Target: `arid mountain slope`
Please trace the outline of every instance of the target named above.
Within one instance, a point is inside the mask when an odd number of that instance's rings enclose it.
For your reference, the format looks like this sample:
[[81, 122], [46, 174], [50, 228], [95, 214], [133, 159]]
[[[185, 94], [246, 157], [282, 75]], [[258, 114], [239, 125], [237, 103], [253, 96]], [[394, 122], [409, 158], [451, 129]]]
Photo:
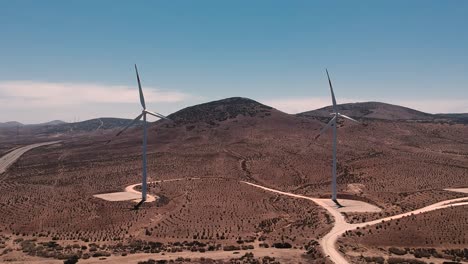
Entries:
[[[64, 136], [61, 144], [35, 149], [27, 153], [0, 176], [0, 211], [0, 230], [5, 233], [46, 235], [60, 239], [99, 241], [103, 243], [141, 239], [145, 241], [172, 242], [196, 240], [231, 245], [239, 238], [261, 237], [269, 245], [283, 240], [299, 248], [319, 238], [330, 224], [329, 216], [312, 203], [275, 196], [239, 183], [240, 179], [277, 189], [314, 197], [330, 197], [331, 181], [331, 135], [327, 134], [314, 141], [317, 134], [329, 117], [315, 118], [287, 114], [245, 98], [231, 98], [184, 109], [170, 116], [175, 122], [163, 120], [150, 124], [148, 138], [148, 180], [184, 179], [183, 180], [150, 185], [150, 193], [164, 197], [164, 203], [144, 204], [141, 211], [130, 211], [132, 202], [109, 202], [93, 197], [94, 194], [122, 191], [126, 186], [141, 182], [141, 127], [131, 128], [116, 139], [114, 129], [96, 131], [96, 123], [70, 137]], [[350, 221], [358, 222], [409, 211], [439, 201], [464, 196], [460, 193], [448, 192], [444, 188], [468, 187], [468, 126], [463, 124], [385, 120], [368, 118], [364, 126], [341, 120], [338, 125], [338, 178], [339, 198], [345, 197], [367, 201], [382, 208], [381, 215], [365, 214], [348, 214]]]
[[10, 121], [6, 122], [0, 123], [0, 128], [8, 128], [15, 127], [15, 128], [19, 126], [23, 126], [23, 124], [19, 122], [15, 121]]
[[[337, 107], [339, 112], [346, 115], [357, 118], [392, 120], [432, 120], [436, 118], [434, 115], [415, 110], [410, 108], [379, 102], [364, 102], [360, 103], [355, 103], [339, 104]], [[323, 117], [328, 117], [332, 111], [332, 106], [328, 106], [323, 108], [302, 113], [298, 115], [304, 116]]]
[[17, 122], [8, 122], [2, 124], [19, 124], [17, 125], [0, 126], [0, 137], [7, 137], [5, 136], [14, 137], [31, 137], [38, 138], [52, 136], [65, 136], [78, 133], [84, 133], [93, 132], [99, 130], [105, 130], [123, 127], [132, 121], [128, 119], [114, 118], [97, 118], [84, 121], [72, 123], [67, 123], [62, 121], [56, 120], [44, 123], [38, 124], [24, 125]]
[[10, 121], [2, 123], [0, 121], [0, 128], [15, 127], [32, 126], [36, 126], [53, 125], [66, 124], [66, 122], [59, 120], [53, 120], [48, 122], [35, 124], [23, 124], [19, 122], [15, 121]]
[[204, 122], [208, 124], [212, 124], [230, 119], [236, 118], [238, 115], [253, 117], [263, 117], [271, 115], [271, 112], [278, 112], [278, 111], [268, 106], [259, 103], [251, 99], [239, 97], [234, 97], [225, 99], [201, 104], [185, 108], [170, 115], [169, 118], [179, 125], [181, 123], [186, 124]]

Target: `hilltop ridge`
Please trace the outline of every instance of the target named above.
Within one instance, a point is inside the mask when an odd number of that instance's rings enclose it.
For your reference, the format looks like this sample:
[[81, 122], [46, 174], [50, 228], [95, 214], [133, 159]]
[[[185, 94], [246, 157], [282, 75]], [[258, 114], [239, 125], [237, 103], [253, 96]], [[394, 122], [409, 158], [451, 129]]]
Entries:
[[[438, 115], [431, 114], [402, 106], [379, 102], [372, 102], [364, 102], [340, 104], [337, 105], [338, 111], [343, 114], [355, 118], [375, 119], [397, 121], [414, 120], [425, 121], [429, 121], [442, 118], [451, 119], [449, 115], [440, 114]], [[332, 105], [318, 109], [297, 114], [300, 116], [317, 117], [329, 117], [333, 110]]]
[[248, 98], [238, 97], [232, 97], [224, 99], [191, 106], [178, 111], [168, 116], [172, 120], [177, 124], [183, 123], [187, 124], [201, 122], [212, 124], [234, 118], [240, 115], [251, 117], [259, 116], [263, 117], [271, 115], [271, 112], [278, 110]]

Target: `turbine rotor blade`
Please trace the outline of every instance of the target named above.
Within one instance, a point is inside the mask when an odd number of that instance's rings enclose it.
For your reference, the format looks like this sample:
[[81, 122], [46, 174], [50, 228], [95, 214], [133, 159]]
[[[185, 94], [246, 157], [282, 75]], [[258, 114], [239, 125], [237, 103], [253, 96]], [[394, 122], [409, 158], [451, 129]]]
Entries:
[[338, 116], [345, 118], [357, 123], [361, 124], [362, 123], [348, 116], [338, 113]]
[[145, 101], [141, 85], [141, 83], [138, 72], [136, 63], [135, 65], [135, 68], [137, 79], [139, 90], [140, 102], [144, 110], [145, 109], [146, 109]]
[[[114, 136], [114, 138], [118, 136], [128, 129], [129, 127], [133, 125], [141, 119], [143, 115], [143, 113], [141, 113], [141, 114], [137, 116], [134, 120], [121, 130]], [[107, 144], [112, 140], [109, 140], [105, 143]]]
[[333, 124], [335, 119], [336, 119], [336, 114], [327, 124], [324, 128], [322, 128], [320, 132], [320, 133], [314, 138], [317, 139], [330, 128]]
[[336, 105], [336, 101], [332, 85], [329, 74], [327, 68], [326, 71], [328, 80], [331, 93], [333, 106], [333, 109], [335, 113], [337, 112]]
[[156, 112], [153, 112], [146, 110], [143, 111], [145, 112], [156, 117], [167, 120], [172, 121], [172, 120], [163, 115]]

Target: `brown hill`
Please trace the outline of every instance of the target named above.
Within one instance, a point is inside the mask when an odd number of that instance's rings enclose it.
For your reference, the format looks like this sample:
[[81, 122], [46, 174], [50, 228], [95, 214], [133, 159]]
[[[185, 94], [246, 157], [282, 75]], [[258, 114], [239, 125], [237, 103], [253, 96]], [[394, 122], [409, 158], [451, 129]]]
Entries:
[[[170, 116], [175, 122], [159, 121], [151, 124], [148, 135], [148, 180], [164, 180], [163, 184], [151, 184], [148, 192], [164, 198], [164, 204], [147, 203], [137, 212], [127, 210], [134, 205], [130, 202], [109, 202], [94, 198], [93, 194], [120, 191], [127, 186], [141, 181], [141, 150], [142, 130], [138, 127], [132, 128], [107, 145], [105, 143], [114, 133], [87, 132], [74, 137], [65, 138], [61, 145], [54, 145], [30, 151], [7, 171], [0, 182], [0, 209], [8, 213], [0, 214], [0, 229], [12, 233], [38, 234], [63, 240], [87, 240], [102, 244], [138, 239], [166, 243], [198, 240], [208, 244], [237, 245], [238, 238], [247, 239], [261, 234], [263, 241], [268, 244], [284, 241], [298, 248], [322, 237], [330, 222], [329, 216], [314, 204], [258, 190], [239, 182], [243, 180], [282, 190], [314, 197], [330, 197], [331, 181], [331, 139], [329, 133], [314, 141], [314, 137], [324, 124], [313, 118], [287, 114], [245, 98], [231, 98], [184, 109]], [[338, 124], [338, 184], [339, 194], [373, 203], [383, 208], [381, 215], [365, 214], [349, 214], [348, 219], [357, 222], [408, 211], [439, 201], [463, 196], [443, 189], [468, 186], [468, 126], [461, 124], [404, 121], [369, 118], [365, 126], [343, 121]], [[165, 181], [170, 179], [184, 179], [179, 181]]]
[[[311, 131], [311, 137], [322, 126], [322, 122], [285, 113], [247, 98], [234, 97], [206, 103], [185, 108], [168, 116], [173, 122], [162, 120], [158, 121], [151, 125], [151, 131], [157, 135], [158, 141], [173, 144], [177, 141], [177, 144], [190, 146], [194, 144], [226, 144], [246, 141], [250, 138], [268, 138], [273, 134], [284, 137], [297, 135], [296, 127], [306, 128]], [[135, 133], [136, 138], [141, 135], [141, 130], [133, 130], [128, 133]]]
[[[356, 118], [378, 119], [387, 120], [434, 120], [436, 116], [409, 108], [380, 102], [364, 102], [360, 103], [350, 103], [337, 105], [339, 112], [346, 115]], [[332, 112], [332, 106], [328, 106], [320, 109], [305, 112], [298, 114], [302, 116], [321, 117], [329, 117]]]
[[169, 118], [178, 124], [189, 124], [203, 122], [213, 125], [220, 122], [230, 119], [234, 119], [240, 115], [247, 117], [263, 117], [270, 116], [272, 111], [278, 111], [270, 107], [247, 98], [237, 97], [233, 97], [201, 104], [185, 108], [169, 115]]
[[19, 122], [15, 121], [9, 121], [7, 122], [0, 122], [0, 128], [13, 128], [13, 127], [15, 128], [19, 126], [23, 126], [23, 124]]

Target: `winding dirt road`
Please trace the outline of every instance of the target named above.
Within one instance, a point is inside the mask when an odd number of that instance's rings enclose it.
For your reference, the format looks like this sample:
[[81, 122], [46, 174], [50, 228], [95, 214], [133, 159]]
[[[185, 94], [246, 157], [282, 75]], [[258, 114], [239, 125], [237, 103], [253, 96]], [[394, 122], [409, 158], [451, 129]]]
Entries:
[[19, 158], [25, 153], [28, 151], [38, 147], [58, 143], [61, 141], [54, 141], [50, 142], [46, 142], [33, 144], [18, 148], [6, 154], [0, 158], [0, 174], [4, 173], [8, 168], [10, 166]]
[[[334, 225], [330, 232], [319, 241], [325, 255], [329, 257], [332, 262], [339, 264], [344, 264], [349, 263], [345, 258], [336, 248], [336, 243], [339, 237], [347, 231], [351, 231], [362, 227], [374, 225], [382, 222], [401, 218], [415, 214], [418, 214], [445, 208], [457, 206], [468, 205], [467, 197], [442, 201], [413, 211], [393, 216], [383, 218], [363, 223], [353, 224], [347, 223], [344, 217], [338, 209], [329, 203], [327, 199], [313, 198], [301, 195], [281, 191], [244, 181], [239, 181], [242, 183], [271, 192], [296, 198], [309, 200], [326, 209], [335, 219]], [[23, 147], [13, 150], [0, 158], [0, 174], [4, 173], [18, 158], [28, 151], [38, 147], [58, 143], [61, 141], [53, 141], [34, 144]], [[133, 184], [125, 188], [126, 192], [136, 193], [140, 194], [142, 193], [133, 188], [141, 184]], [[149, 196], [147, 202], [156, 201], [155, 197]], [[183, 179], [164, 180], [164, 182], [183, 180]], [[162, 182], [160, 181], [154, 181], [149, 183]], [[193, 179], [201, 179], [199, 178], [190, 178]]]
[[[141, 197], [141, 192], [134, 189], [136, 186], [140, 186], [142, 184], [140, 183], [136, 183], [138, 184], [133, 184], [128, 186], [125, 188], [125, 192], [139, 194]], [[155, 181], [147, 182], [148, 185], [154, 183], [159, 183], [170, 182], [174, 181], [187, 180], [186, 178], [175, 178], [177, 179], [159, 180]], [[147, 200], [144, 202], [152, 202], [156, 201], [156, 197], [152, 195], [148, 194], [147, 195]], [[199, 178], [189, 178], [187, 179], [194, 180], [201, 179]], [[139, 202], [139, 200], [135, 200], [135, 202]]]
[[466, 201], [467, 197], [443, 201], [409, 212], [393, 216], [383, 218], [363, 223], [353, 224], [347, 223], [343, 215], [337, 210], [336, 206], [331, 206], [324, 201], [325, 199], [314, 198], [281, 191], [269, 188], [248, 182], [242, 181], [240, 182], [268, 191], [292, 197], [309, 200], [323, 207], [334, 217], [335, 221], [334, 225], [331, 231], [320, 240], [320, 244], [325, 255], [329, 257], [334, 263], [341, 264], [345, 264], [349, 263], [339, 251], [336, 247], [336, 243], [339, 237], [347, 231], [351, 231], [362, 227], [374, 225], [382, 222], [383, 221], [388, 221], [401, 218], [415, 214], [423, 213], [444, 208], [456, 206], [468, 205]]
[[[242, 183], [267, 191], [279, 194], [296, 198], [309, 200], [326, 209], [333, 217], [335, 221], [333, 227], [330, 232], [325, 235], [320, 241], [320, 244], [325, 255], [329, 257], [332, 262], [339, 264], [347, 264], [349, 263], [336, 247], [336, 243], [339, 237], [340, 237], [347, 231], [351, 231], [362, 227], [374, 225], [382, 222], [383, 221], [388, 221], [401, 218], [415, 214], [418, 214], [449, 207], [468, 205], [467, 198], [466, 197], [442, 201], [416, 210], [405, 213], [362, 223], [352, 224], [346, 222], [345, 218], [341, 213], [336, 206], [329, 202], [329, 199], [315, 198], [309, 197], [302, 195], [285, 192], [263, 186], [245, 181], [239, 181]], [[124, 190], [142, 194], [134, 189], [134, 187], [141, 184], [135, 184], [128, 187]], [[172, 180], [165, 180], [168, 181], [176, 181], [182, 179], [174, 179]], [[201, 178], [193, 178], [197, 180]]]

